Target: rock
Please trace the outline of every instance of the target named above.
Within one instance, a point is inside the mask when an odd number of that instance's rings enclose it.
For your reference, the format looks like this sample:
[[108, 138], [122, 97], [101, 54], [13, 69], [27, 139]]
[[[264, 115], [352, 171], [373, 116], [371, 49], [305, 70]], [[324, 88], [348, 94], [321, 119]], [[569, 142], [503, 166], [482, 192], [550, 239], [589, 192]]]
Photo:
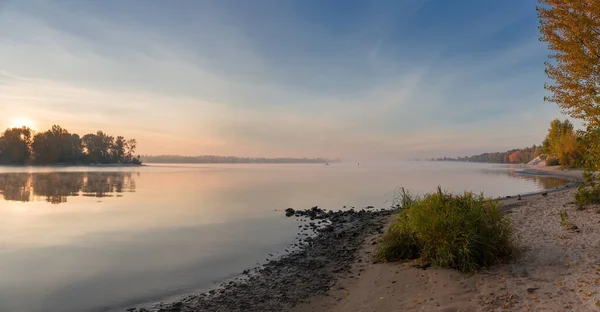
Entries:
[[531, 294], [532, 293], [536, 290], [540, 289], [538, 288], [540, 287], [528, 287], [527, 290], [527, 292]]
[[286, 214], [287, 213], [294, 214], [295, 212], [296, 211], [292, 208], [289, 208], [285, 209]]

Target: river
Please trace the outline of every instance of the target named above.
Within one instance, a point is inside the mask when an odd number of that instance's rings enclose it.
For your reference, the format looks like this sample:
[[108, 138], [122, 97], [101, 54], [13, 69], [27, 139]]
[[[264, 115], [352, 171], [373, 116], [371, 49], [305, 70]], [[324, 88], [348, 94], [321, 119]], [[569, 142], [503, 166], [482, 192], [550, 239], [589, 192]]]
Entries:
[[453, 192], [473, 191], [496, 197], [556, 187], [565, 182], [556, 178], [517, 174], [518, 166], [446, 162], [401, 162], [393, 164], [361, 164], [237, 165], [152, 165], [137, 167], [0, 167], [0, 312], [77, 311], [116, 311], [145, 302], [155, 302], [192, 292], [205, 290], [247, 268], [266, 261], [269, 253], [279, 255], [296, 237], [298, 224], [294, 218], [286, 218], [283, 212], [285, 208], [305, 209], [314, 206], [335, 210], [352, 207], [361, 208], [371, 205], [378, 208], [392, 206], [398, 187], [403, 186], [416, 193], [431, 191], [439, 185]]

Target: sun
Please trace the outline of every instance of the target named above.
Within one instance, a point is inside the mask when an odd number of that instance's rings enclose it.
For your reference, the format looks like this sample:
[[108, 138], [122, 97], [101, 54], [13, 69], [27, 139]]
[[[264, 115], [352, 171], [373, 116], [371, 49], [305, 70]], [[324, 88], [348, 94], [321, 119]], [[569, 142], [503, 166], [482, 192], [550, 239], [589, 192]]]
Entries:
[[34, 129], [36, 125], [34, 124], [36, 123], [29, 118], [25, 117], [16, 117], [14, 118], [13, 118], [11, 123], [10, 126], [12, 128], [17, 127], [19, 128], [24, 126], [29, 128]]

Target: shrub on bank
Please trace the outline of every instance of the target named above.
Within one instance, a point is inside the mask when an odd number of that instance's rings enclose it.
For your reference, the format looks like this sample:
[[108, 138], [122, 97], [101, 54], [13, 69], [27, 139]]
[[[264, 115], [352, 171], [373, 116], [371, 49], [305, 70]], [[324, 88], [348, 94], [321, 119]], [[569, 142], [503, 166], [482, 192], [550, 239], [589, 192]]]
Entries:
[[558, 159], [554, 158], [547, 158], [546, 162], [546, 166], [556, 166], [560, 165], [560, 163]]
[[581, 205], [596, 204], [600, 204], [600, 185], [593, 186], [589, 187], [584, 185], [581, 185], [575, 195], [575, 199], [578, 204]]
[[437, 192], [431, 193], [419, 198], [413, 198], [402, 200], [410, 204], [402, 207], [397, 220], [390, 228], [384, 236], [378, 248], [377, 257], [381, 260], [389, 261], [421, 258], [421, 260], [435, 266], [457, 269], [466, 272], [494, 264], [509, 259], [514, 256], [517, 250], [515, 246], [510, 220], [505, 214], [500, 211], [498, 201], [468, 192], [461, 195], [457, 195], [446, 192], [438, 188]]
[[398, 221], [390, 226], [389, 230], [384, 234], [383, 238], [378, 247], [377, 257], [381, 260], [414, 259], [419, 258], [422, 248], [421, 244], [417, 237], [416, 233], [411, 229], [407, 222], [402, 222]]
[[579, 205], [584, 206], [590, 204], [600, 204], [600, 186], [599, 182], [600, 180], [600, 176], [596, 173], [592, 171], [587, 170], [583, 172], [583, 177], [587, 184], [581, 184], [578, 189], [575, 195], [575, 200]]

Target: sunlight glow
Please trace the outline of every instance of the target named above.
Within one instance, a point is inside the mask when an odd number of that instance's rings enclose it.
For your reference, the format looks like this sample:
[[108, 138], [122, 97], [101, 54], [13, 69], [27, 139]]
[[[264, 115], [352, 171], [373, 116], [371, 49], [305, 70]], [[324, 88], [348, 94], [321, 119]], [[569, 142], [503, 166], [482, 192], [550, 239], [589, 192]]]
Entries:
[[12, 119], [12, 121], [9, 126], [10, 128], [19, 127], [19, 128], [24, 126], [33, 129], [35, 129], [36, 124], [30, 118], [24, 117], [16, 117]]

